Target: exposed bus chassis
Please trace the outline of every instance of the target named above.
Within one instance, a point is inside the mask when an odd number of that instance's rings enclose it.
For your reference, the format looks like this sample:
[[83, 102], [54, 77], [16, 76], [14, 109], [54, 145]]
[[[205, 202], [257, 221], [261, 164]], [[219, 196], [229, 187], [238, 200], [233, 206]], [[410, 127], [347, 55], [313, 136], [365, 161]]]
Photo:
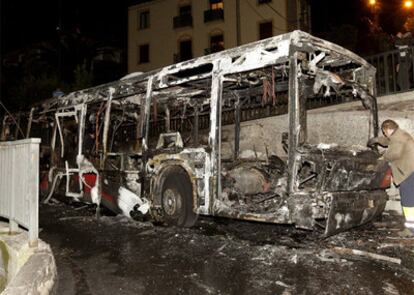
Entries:
[[[66, 196], [105, 205], [114, 211], [130, 216], [149, 215], [157, 220], [189, 227], [196, 221], [197, 215], [211, 215], [266, 222], [290, 224], [306, 229], [311, 229], [318, 225], [324, 228], [327, 235], [367, 222], [383, 211], [387, 197], [384, 190], [389, 184], [388, 168], [376, 151], [361, 147], [356, 150], [308, 143], [307, 110], [328, 96], [338, 100], [361, 100], [369, 115], [367, 138], [378, 134], [378, 121], [375, 94], [375, 69], [358, 56], [338, 46], [299, 31], [290, 33], [170, 66], [152, 72], [132, 74], [118, 81], [73, 93], [60, 98], [43, 102], [15, 118], [8, 116], [4, 117], [1, 140], [33, 136], [42, 137], [42, 165], [45, 176], [43, 184], [46, 202], [60, 187]], [[279, 115], [284, 116], [288, 128], [265, 123]], [[265, 133], [279, 129], [274, 137]], [[263, 134], [256, 137], [258, 129]]]

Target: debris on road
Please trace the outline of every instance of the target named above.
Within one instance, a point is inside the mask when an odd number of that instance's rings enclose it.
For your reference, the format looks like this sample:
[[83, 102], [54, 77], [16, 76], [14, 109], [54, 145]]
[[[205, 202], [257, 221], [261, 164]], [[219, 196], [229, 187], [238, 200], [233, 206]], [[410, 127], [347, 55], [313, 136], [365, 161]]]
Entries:
[[[119, 294], [120, 287], [125, 291], [121, 294], [169, 294], [173, 289], [178, 294], [259, 294], [263, 295], [286, 294], [330, 295], [361, 294], [411, 295], [414, 288], [414, 240], [384, 240], [384, 232], [376, 230], [375, 225], [370, 224], [323, 239], [314, 232], [299, 230], [292, 226], [287, 226], [201, 217], [193, 228], [154, 226], [149, 222], [136, 222], [124, 216], [104, 216], [96, 220], [93, 207], [74, 211], [70, 205], [41, 205], [41, 238], [52, 245], [60, 274], [58, 295], [93, 294]], [[381, 222], [384, 227], [403, 227], [402, 216], [383, 215]], [[383, 257], [391, 258], [392, 262], [354, 254], [353, 249]], [[336, 253], [335, 248], [349, 250], [351, 254]], [[398, 238], [396, 232], [390, 232], [388, 236]], [[65, 219], [58, 219], [62, 215], [69, 217]], [[74, 216], [79, 214], [82, 218], [70, 218]], [[393, 243], [399, 247], [390, 247]]]
[[353, 255], [362, 256], [379, 261], [391, 262], [392, 263], [401, 264], [401, 259], [386, 256], [359, 250], [340, 247], [335, 247], [334, 246], [333, 251], [339, 254], [346, 255]]

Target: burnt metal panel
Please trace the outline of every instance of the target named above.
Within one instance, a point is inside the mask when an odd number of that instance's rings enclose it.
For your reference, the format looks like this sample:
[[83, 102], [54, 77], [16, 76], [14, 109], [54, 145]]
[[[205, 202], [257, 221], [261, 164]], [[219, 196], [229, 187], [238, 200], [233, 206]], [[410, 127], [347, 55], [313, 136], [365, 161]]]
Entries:
[[382, 213], [385, 207], [388, 197], [385, 191], [379, 190], [381, 191], [362, 191], [358, 193], [354, 192], [348, 192], [332, 194], [332, 200], [325, 230], [325, 235], [330, 235], [361, 225], [370, 221]]

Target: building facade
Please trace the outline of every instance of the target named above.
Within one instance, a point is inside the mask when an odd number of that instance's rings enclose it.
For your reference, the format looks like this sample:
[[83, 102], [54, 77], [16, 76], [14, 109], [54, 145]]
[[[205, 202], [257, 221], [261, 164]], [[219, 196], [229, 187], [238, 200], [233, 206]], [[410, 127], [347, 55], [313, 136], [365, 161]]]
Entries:
[[310, 32], [311, 28], [310, 23], [310, 7], [307, 0], [151, 0], [138, 0], [135, 5], [129, 7], [128, 16], [128, 72], [140, 71], [144, 72], [164, 66], [237, 46], [284, 33], [297, 29]]

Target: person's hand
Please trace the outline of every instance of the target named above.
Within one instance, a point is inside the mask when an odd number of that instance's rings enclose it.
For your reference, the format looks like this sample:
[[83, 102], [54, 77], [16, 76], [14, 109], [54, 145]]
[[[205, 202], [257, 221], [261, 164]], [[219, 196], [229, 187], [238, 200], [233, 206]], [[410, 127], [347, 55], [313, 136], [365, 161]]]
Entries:
[[379, 144], [378, 138], [376, 137], [374, 137], [370, 139], [369, 140], [367, 144], [368, 147], [372, 147], [377, 144]]

